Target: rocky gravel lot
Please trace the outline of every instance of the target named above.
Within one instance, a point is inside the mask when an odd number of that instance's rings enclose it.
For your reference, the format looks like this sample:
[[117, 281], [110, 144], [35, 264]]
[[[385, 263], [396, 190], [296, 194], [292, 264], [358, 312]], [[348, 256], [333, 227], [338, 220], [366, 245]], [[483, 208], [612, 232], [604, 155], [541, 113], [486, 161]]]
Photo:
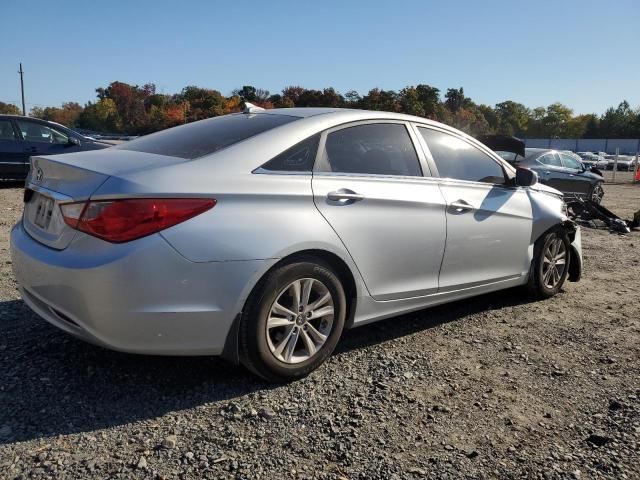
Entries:
[[[640, 233], [620, 237], [604, 231], [583, 230], [585, 271], [583, 282], [567, 284], [563, 293], [551, 300], [533, 303], [518, 290], [510, 290], [395, 318], [346, 333], [338, 349], [323, 368], [301, 381], [283, 387], [265, 384], [242, 369], [213, 358], [143, 357], [112, 352], [75, 340], [36, 317], [20, 300], [10, 268], [8, 233], [21, 214], [21, 190], [15, 186], [0, 187], [0, 479], [54, 478], [61, 479], [94, 478], [247, 478], [394, 479], [419, 478], [640, 478]], [[606, 185], [606, 205], [627, 218], [640, 207], [640, 186]]]

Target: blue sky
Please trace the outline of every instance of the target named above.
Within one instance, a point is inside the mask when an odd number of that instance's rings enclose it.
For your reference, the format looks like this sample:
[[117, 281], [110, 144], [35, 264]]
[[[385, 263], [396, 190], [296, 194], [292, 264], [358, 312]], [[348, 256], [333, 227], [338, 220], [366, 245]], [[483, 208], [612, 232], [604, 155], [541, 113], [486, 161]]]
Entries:
[[20, 102], [18, 62], [24, 62], [27, 108], [33, 105], [59, 105], [65, 101], [87, 102], [95, 99], [95, 88], [117, 80], [134, 84], [155, 83], [159, 92], [176, 93], [186, 84], [219, 89], [225, 96], [238, 86], [251, 85], [276, 93], [289, 84], [319, 89], [332, 86], [342, 93], [352, 89], [364, 93], [375, 86], [390, 90], [425, 82], [441, 89], [463, 86], [466, 94], [479, 103], [493, 104], [510, 98], [533, 108], [560, 100], [579, 113], [600, 112], [626, 98], [634, 106], [640, 106], [640, 0], [418, 1], [250, 1], [69, 1], [53, 1], [3, 2], [0, 35], [0, 101]]

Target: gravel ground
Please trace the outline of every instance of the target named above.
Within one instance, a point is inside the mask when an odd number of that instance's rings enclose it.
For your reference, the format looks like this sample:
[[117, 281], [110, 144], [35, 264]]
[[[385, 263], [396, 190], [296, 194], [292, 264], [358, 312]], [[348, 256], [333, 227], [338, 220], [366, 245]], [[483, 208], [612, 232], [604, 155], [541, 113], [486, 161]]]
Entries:
[[[347, 332], [336, 352], [326, 364], [308, 378], [286, 386], [272, 386], [216, 358], [143, 357], [112, 352], [77, 341], [39, 319], [20, 301], [11, 271], [7, 234], [21, 213], [21, 189], [4, 186], [0, 194], [0, 478], [266, 478], [362, 479], [367, 478], [640, 478], [640, 233], [620, 237], [604, 231], [583, 230], [585, 269], [583, 282], [567, 284], [561, 294], [550, 300], [532, 303], [519, 290], [510, 290], [391, 319]], [[606, 205], [627, 218], [640, 206], [640, 186], [606, 185]]]

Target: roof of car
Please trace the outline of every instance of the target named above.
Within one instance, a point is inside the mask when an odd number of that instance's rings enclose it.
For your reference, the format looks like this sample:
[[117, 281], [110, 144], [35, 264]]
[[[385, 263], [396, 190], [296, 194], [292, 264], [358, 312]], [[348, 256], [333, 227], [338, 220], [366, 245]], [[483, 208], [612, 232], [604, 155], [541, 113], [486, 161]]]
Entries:
[[343, 118], [349, 120], [355, 117], [365, 119], [379, 118], [384, 119], [393, 119], [418, 122], [423, 123], [429, 123], [437, 125], [444, 125], [425, 118], [400, 113], [384, 111], [356, 109], [342, 108], [308, 107], [296, 107], [292, 108], [283, 108], [269, 109], [259, 112], [261, 114], [266, 114], [285, 115], [305, 118], [329, 114], [333, 117]]

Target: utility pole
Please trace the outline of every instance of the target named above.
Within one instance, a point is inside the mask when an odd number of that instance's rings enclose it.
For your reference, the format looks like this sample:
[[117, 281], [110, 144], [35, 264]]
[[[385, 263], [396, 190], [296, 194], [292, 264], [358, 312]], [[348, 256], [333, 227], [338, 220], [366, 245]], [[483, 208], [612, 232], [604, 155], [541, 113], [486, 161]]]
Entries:
[[21, 88], [22, 106], [23, 116], [26, 116], [25, 100], [24, 95], [24, 87], [23, 76], [24, 72], [22, 68], [22, 64], [20, 61], [20, 68], [18, 72], [20, 75]]

